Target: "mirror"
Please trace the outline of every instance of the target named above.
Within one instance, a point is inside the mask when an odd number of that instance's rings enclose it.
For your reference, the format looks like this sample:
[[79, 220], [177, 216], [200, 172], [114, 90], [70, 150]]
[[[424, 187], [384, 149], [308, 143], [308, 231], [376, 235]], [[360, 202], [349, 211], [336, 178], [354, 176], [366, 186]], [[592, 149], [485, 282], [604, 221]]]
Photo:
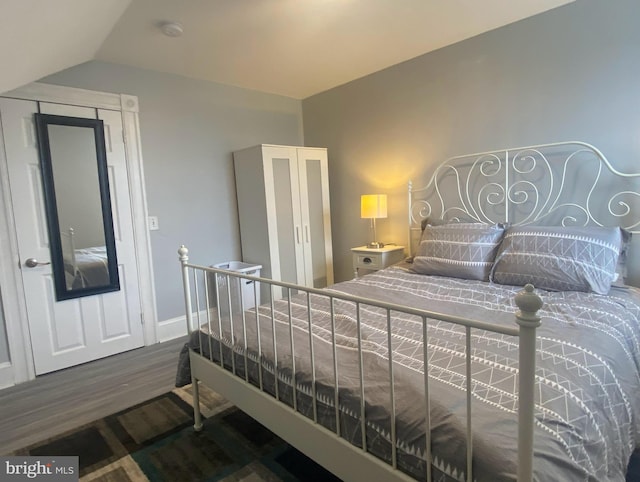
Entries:
[[40, 114], [35, 115], [42, 174], [42, 178], [55, 290], [58, 301], [120, 290], [119, 282], [107, 168], [103, 120]]

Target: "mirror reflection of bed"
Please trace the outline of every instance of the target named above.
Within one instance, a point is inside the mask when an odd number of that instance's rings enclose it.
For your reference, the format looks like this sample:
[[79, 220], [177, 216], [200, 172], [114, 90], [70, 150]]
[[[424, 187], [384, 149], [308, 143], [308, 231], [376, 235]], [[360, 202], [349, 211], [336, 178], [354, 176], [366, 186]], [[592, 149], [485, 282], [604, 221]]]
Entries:
[[109, 277], [106, 247], [105, 245], [84, 247], [76, 247], [75, 232], [74, 228], [69, 227], [66, 231], [61, 231], [61, 235], [62, 247], [65, 271], [65, 277], [66, 285], [68, 290], [101, 286], [109, 283]]

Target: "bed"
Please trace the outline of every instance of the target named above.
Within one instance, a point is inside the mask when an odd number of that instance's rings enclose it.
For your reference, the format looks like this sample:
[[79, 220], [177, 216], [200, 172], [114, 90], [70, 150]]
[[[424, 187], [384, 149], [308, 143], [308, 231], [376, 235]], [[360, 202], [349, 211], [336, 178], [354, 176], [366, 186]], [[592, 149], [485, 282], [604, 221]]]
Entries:
[[[196, 430], [202, 426], [198, 405], [198, 382], [206, 384], [344, 480], [624, 480], [628, 459], [640, 443], [640, 291], [624, 284], [628, 234], [637, 230], [638, 175], [617, 172], [595, 147], [574, 142], [488, 152], [452, 158], [439, 165], [425, 188], [409, 190], [411, 261], [320, 290], [189, 264], [187, 248], [180, 249], [190, 339], [180, 357], [177, 385], [193, 382]], [[244, 299], [240, 282], [253, 281], [254, 304]], [[607, 202], [599, 196], [604, 182]]]
[[63, 231], [61, 236], [63, 252], [63, 257], [67, 289], [77, 289], [104, 286], [110, 284], [106, 246], [96, 246], [85, 248], [75, 248], [74, 232], [74, 228], [70, 228], [65, 232]]

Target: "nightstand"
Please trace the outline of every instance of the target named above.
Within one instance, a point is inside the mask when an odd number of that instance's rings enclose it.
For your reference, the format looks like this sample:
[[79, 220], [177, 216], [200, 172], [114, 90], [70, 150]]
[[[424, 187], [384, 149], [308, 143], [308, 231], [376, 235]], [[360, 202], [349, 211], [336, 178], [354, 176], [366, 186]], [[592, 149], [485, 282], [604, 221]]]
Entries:
[[403, 260], [404, 258], [404, 246], [391, 245], [387, 245], [381, 248], [369, 248], [366, 246], [357, 247], [351, 249], [352, 253], [352, 259], [354, 271], [354, 275], [357, 279], [359, 269], [376, 270], [382, 269]]

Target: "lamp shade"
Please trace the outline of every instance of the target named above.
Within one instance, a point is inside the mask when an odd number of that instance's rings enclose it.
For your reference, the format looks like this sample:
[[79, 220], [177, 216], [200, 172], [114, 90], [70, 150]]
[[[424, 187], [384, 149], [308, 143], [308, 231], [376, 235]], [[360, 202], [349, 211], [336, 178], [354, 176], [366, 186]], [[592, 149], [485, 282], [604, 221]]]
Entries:
[[382, 194], [361, 195], [361, 218], [387, 218], [387, 195]]

